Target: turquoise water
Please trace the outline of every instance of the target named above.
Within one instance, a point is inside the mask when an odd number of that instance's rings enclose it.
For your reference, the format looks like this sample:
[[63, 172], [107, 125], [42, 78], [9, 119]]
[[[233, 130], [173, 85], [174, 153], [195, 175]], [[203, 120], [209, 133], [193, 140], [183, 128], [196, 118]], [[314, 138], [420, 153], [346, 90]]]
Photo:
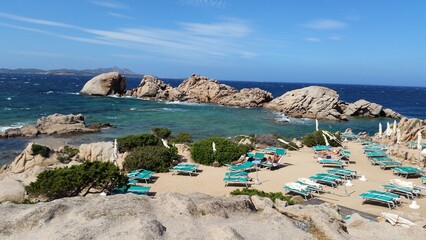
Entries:
[[[81, 113], [85, 115], [87, 124], [95, 122], [108, 122], [118, 127], [104, 130], [100, 133], [71, 136], [66, 136], [68, 144], [77, 144], [98, 141], [108, 141], [125, 135], [149, 132], [152, 127], [166, 127], [171, 129], [173, 133], [190, 132], [196, 140], [210, 136], [218, 136], [229, 137], [241, 134], [255, 134], [276, 133], [289, 138], [300, 137], [314, 130], [315, 126], [314, 120], [304, 119], [290, 119], [290, 122], [283, 122], [280, 114], [267, 110], [254, 108], [250, 109], [227, 107], [210, 104], [196, 104], [150, 101], [131, 98], [98, 97], [92, 96], [78, 95], [78, 92], [90, 77], [31, 75], [5, 75], [0, 77], [0, 86], [4, 89], [9, 89], [0, 99], [0, 127], [3, 129], [14, 126], [21, 126], [25, 124], [34, 124], [38, 118], [54, 113], [73, 114]], [[386, 121], [394, 122], [390, 119], [375, 119], [353, 118], [348, 122], [341, 123], [331, 122], [320, 122], [320, 128], [332, 131], [342, 131], [349, 127], [356, 132], [366, 131], [371, 134], [376, 131], [379, 121], [386, 125]], [[14, 157], [15, 153], [21, 151], [30, 139], [18, 139], [0, 139], [0, 164], [10, 161]], [[272, 92], [275, 97], [289, 90], [302, 87], [308, 84], [263, 83], [241, 82], [227, 82], [237, 88], [256, 86]], [[353, 101], [350, 97], [363, 98], [373, 101], [369, 95], [373, 86], [356, 86], [334, 85], [336, 89], [344, 100]], [[407, 104], [411, 107], [406, 107], [400, 102], [388, 107], [411, 111], [402, 114], [407, 115], [426, 115], [425, 106], [422, 102], [417, 101]], [[136, 87], [140, 80], [129, 78], [127, 88]], [[419, 95], [426, 93], [424, 88], [414, 89], [410, 88], [404, 92], [411, 91]], [[391, 98], [384, 98], [379, 95], [375, 102], [386, 101], [391, 102]], [[177, 85], [180, 80], [170, 80], [170, 84]], [[402, 91], [401, 88], [391, 88], [387, 91]], [[359, 96], [362, 91], [366, 91], [364, 95]], [[358, 88], [362, 90], [353, 91]]]

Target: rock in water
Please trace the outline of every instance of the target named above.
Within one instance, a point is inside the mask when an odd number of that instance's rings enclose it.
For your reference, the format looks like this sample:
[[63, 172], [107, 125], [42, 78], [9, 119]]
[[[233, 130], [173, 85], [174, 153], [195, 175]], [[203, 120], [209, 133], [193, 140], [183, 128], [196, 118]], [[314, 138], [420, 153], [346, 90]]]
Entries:
[[126, 89], [126, 78], [117, 72], [110, 72], [108, 73], [104, 73], [97, 76], [88, 81], [84, 86], [80, 93], [90, 95], [97, 95], [104, 96], [116, 94], [124, 94]]
[[157, 99], [174, 101], [176, 100], [180, 100], [182, 96], [182, 93], [176, 89], [153, 76], [149, 75], [144, 75], [142, 80], [138, 87], [138, 88], [130, 90], [125, 94], [127, 95], [136, 97], [140, 98], [151, 99], [159, 100]]
[[41, 132], [39, 133], [52, 135], [53, 134], [66, 134], [83, 133], [87, 133], [98, 132], [100, 129], [90, 129], [85, 126], [84, 116], [81, 114], [74, 115], [72, 114], [67, 115], [59, 114], [55, 113], [46, 117], [43, 117], [37, 120], [36, 128]]
[[362, 99], [352, 103], [348, 104], [345, 108], [344, 110], [344, 114], [348, 116], [353, 116], [374, 117], [384, 117], [397, 118], [401, 118], [401, 115], [390, 109], [384, 109], [383, 106], [376, 103], [372, 103], [363, 99]]
[[338, 104], [339, 102], [339, 96], [336, 91], [325, 87], [317, 86], [312, 86], [287, 92], [281, 96], [264, 105], [265, 108], [283, 112], [292, 117], [296, 117], [300, 118], [304, 117], [309, 118], [314, 118], [337, 121], [346, 121], [347, 119], [345, 115], [343, 115]]

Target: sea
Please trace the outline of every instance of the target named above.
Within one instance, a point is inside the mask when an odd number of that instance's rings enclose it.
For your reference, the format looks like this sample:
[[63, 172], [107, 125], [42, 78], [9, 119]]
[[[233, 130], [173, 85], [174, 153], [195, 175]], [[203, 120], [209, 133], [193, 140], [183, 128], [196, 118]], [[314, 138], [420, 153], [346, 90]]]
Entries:
[[[227, 107], [214, 104], [172, 102], [144, 100], [134, 98], [89, 96], [78, 94], [83, 86], [92, 76], [56, 75], [4, 74], [0, 74], [0, 89], [4, 90], [0, 98], [0, 131], [29, 124], [35, 124], [37, 119], [54, 113], [69, 114], [83, 113], [87, 124], [99, 122], [113, 124], [117, 128], [102, 129], [101, 133], [65, 136], [67, 144], [77, 144], [100, 141], [111, 141], [116, 138], [132, 134], [147, 133], [154, 127], [165, 127], [171, 129], [172, 133], [187, 132], [191, 133], [195, 141], [206, 137], [215, 136], [230, 137], [239, 135], [276, 133], [290, 139], [302, 136], [315, 130], [315, 121], [310, 119], [300, 119], [290, 118], [282, 114], [260, 108], [247, 108]], [[274, 97], [279, 97], [287, 91], [313, 85], [319, 85], [331, 88], [338, 92], [342, 101], [351, 102], [363, 99], [380, 104], [386, 108], [390, 108], [400, 113], [404, 116], [426, 119], [426, 88], [418, 87], [411, 87], [302, 83], [272, 82], [225, 81], [220, 81], [238, 89], [258, 87], [272, 93]], [[334, 132], [352, 128], [354, 132], [366, 132], [373, 134], [378, 131], [379, 121], [386, 126], [387, 122], [393, 123], [393, 119], [381, 118], [359, 118], [351, 117], [348, 122], [341, 122], [319, 121], [320, 128]], [[24, 149], [27, 143], [33, 139], [12, 138], [8, 139], [0, 139], [0, 166], [9, 162], [20, 152]], [[134, 88], [139, 85], [141, 78], [137, 77], [127, 77], [127, 89]], [[161, 79], [173, 86], [177, 86], [185, 79]]]

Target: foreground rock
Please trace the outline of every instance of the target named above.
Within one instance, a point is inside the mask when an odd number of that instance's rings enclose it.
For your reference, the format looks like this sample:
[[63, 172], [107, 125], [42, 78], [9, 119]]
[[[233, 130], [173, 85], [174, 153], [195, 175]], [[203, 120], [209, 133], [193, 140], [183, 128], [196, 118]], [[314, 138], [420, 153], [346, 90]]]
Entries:
[[343, 115], [338, 104], [339, 102], [339, 96], [336, 91], [325, 87], [315, 86], [312, 86], [290, 91], [266, 104], [265, 108], [277, 111], [284, 112], [289, 116], [299, 118], [313, 118], [336, 121], [346, 121], [347, 119], [345, 115]]
[[104, 73], [96, 76], [88, 81], [83, 87], [80, 93], [88, 95], [97, 95], [104, 96], [117, 94], [121, 95], [125, 93], [126, 87], [126, 78], [117, 72], [110, 72], [108, 73]]
[[21, 128], [17, 128], [9, 129], [4, 132], [0, 132], [0, 138], [21, 137], [33, 137], [41, 134], [54, 135], [73, 134], [90, 133], [99, 132], [101, 128], [109, 127], [113, 127], [112, 125], [107, 123], [105, 124], [100, 123], [96, 124], [92, 124], [86, 127], [84, 116], [81, 114], [76, 115], [72, 114], [65, 115], [56, 113], [45, 117], [38, 119], [36, 125], [26, 125]]
[[267, 203], [262, 210], [256, 210], [249, 196], [220, 197], [214, 197], [199, 193], [185, 195], [174, 193], [159, 193], [153, 198], [129, 194], [103, 197], [99, 196], [80, 197], [60, 199], [48, 203], [27, 205], [7, 202], [0, 205], [0, 211], [3, 221], [0, 221], [0, 239], [149, 239], [328, 239], [425, 239], [426, 233], [420, 226], [409, 229], [394, 227], [387, 223], [373, 223], [356, 215], [346, 226], [334, 208], [328, 205], [308, 206], [279, 207], [281, 213], [273, 208]]

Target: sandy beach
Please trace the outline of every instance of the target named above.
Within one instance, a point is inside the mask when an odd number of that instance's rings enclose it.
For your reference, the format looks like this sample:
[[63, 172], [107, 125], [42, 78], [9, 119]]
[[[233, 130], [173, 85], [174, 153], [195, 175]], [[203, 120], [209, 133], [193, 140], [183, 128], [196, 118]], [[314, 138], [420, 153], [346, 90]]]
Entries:
[[[390, 179], [395, 179], [397, 178], [409, 181], [413, 181], [416, 185], [421, 185], [421, 180], [417, 178], [404, 179], [393, 174], [391, 170], [381, 170], [379, 166], [373, 166], [364, 154], [361, 143], [350, 142], [346, 144], [351, 152], [350, 160], [355, 162], [349, 165], [346, 169], [356, 170], [359, 176], [364, 175], [368, 180], [364, 182], [357, 179], [352, 181], [353, 187], [347, 187], [348, 196], [346, 196], [345, 190], [345, 186], [341, 185], [336, 188], [328, 187], [324, 188], [327, 193], [321, 194], [314, 194], [314, 197], [326, 201], [361, 211], [377, 215], [384, 211], [389, 212], [387, 206], [368, 204], [370, 203], [362, 204], [362, 200], [358, 195], [365, 191], [374, 189], [379, 190], [384, 190], [381, 185], [388, 183]], [[218, 168], [201, 165], [198, 176], [191, 176], [182, 174], [174, 175], [171, 173], [159, 173], [155, 174], [156, 179], [150, 184], [152, 193], [165, 192], [175, 192], [182, 193], [199, 192], [216, 196], [221, 196], [229, 194], [233, 189], [243, 188], [242, 184], [225, 187], [223, 180], [224, 174], [228, 171], [226, 167], [220, 167]], [[292, 182], [301, 177], [308, 177], [317, 173], [325, 172], [328, 168], [318, 164], [316, 160], [313, 156], [313, 150], [306, 147], [298, 151], [289, 151], [285, 157], [285, 166], [275, 170], [270, 171], [266, 169], [262, 169], [257, 172], [253, 171], [248, 175], [252, 178], [256, 178], [257, 173], [261, 184], [250, 186], [253, 188], [269, 192], [284, 192], [283, 186], [288, 182]], [[426, 198], [414, 198], [421, 207], [417, 210], [410, 209], [408, 206], [412, 201], [402, 197], [402, 205], [395, 208], [396, 211], [411, 212], [419, 213], [423, 216], [426, 216]]]

